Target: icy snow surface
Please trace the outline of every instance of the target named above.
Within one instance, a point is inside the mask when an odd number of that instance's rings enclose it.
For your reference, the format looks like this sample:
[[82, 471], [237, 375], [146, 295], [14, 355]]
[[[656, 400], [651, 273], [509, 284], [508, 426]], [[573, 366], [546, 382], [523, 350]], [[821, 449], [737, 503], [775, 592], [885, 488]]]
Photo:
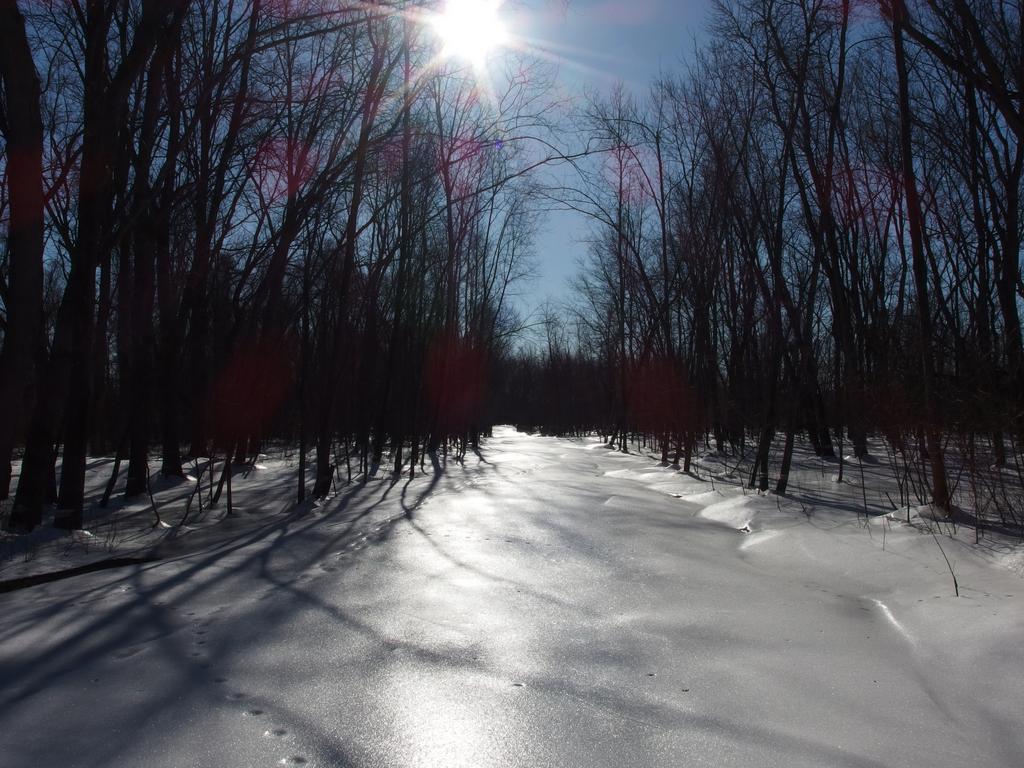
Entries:
[[[321, 507], [278, 513], [291, 488], [271, 466], [265, 473], [275, 514], [248, 515], [156, 548], [164, 559], [0, 594], [0, 763], [7, 768], [35, 766], [575, 766], [1024, 766], [1024, 582], [995, 556], [962, 540], [938, 536], [961, 582], [958, 599], [935, 536], [882, 517], [869, 525], [841, 505], [806, 507], [684, 474], [586, 442], [534, 437], [503, 429], [462, 467], [450, 461], [444, 473], [363, 483]], [[258, 506], [238, 482], [239, 505]]]

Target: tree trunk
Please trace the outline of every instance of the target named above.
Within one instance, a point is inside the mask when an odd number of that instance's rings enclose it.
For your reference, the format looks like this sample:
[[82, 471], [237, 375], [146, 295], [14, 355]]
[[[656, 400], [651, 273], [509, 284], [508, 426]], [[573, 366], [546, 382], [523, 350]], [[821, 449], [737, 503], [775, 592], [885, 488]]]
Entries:
[[941, 509], [950, 509], [950, 499], [940, 433], [939, 411], [936, 405], [934, 389], [935, 369], [932, 347], [931, 313], [928, 300], [929, 290], [924, 248], [922, 215], [914, 166], [911, 129], [912, 125], [907, 66], [903, 37], [903, 22], [906, 12], [903, 0], [896, 0], [893, 7], [893, 37], [898, 86], [901, 164], [911, 243], [912, 262], [920, 336], [923, 403], [926, 425], [926, 443], [931, 465], [932, 502]]
[[[0, 84], [3, 88], [7, 121], [5, 138], [10, 217], [7, 238], [9, 273], [5, 304], [7, 315], [3, 349], [0, 353], [0, 499], [8, 498], [11, 476], [11, 458], [15, 443], [25, 429], [27, 417], [34, 408], [45, 345], [43, 303], [44, 196], [42, 174], [43, 133], [40, 106], [40, 85], [26, 32], [25, 21], [14, 0], [0, 0]], [[12, 518], [16, 528], [20, 523]]]

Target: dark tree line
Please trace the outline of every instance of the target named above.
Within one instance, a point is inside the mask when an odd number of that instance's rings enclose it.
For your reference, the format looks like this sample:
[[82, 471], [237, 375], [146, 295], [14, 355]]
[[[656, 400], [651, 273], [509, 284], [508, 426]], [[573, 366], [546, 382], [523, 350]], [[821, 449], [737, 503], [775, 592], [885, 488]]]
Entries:
[[709, 38], [685, 72], [661, 76], [642, 100], [620, 91], [594, 95], [576, 117], [582, 141], [600, 152], [601, 163], [578, 163], [576, 181], [552, 194], [553, 203], [581, 212], [593, 221], [590, 259], [580, 278], [574, 315], [551, 330], [537, 355], [521, 364], [507, 388], [517, 422], [558, 432], [597, 430], [623, 449], [638, 434], [659, 446], [663, 460], [688, 465], [697, 443], [753, 450], [751, 485], [767, 490], [772, 441], [783, 439], [776, 490], [785, 493], [795, 436], [801, 432], [821, 456], [867, 455], [869, 434], [882, 435], [900, 459], [922, 467], [933, 503], [948, 508], [955, 487], [967, 485], [961, 468], [1000, 468], [1024, 487], [1024, 361], [1021, 332], [1022, 99], [1024, 88], [1024, 18], [1018, 5], [988, 1], [934, 0], [853, 3], [848, 0], [720, 0], [714, 8]]
[[[0, 366], [0, 495], [13, 494], [7, 526], [29, 531], [55, 502], [57, 527], [81, 527], [87, 454], [110, 452], [128, 461], [126, 495], [147, 492], [150, 451], [160, 452], [163, 476], [182, 476], [187, 457], [220, 456], [225, 466], [252, 458], [270, 436], [302, 446], [298, 499], [305, 497], [305, 451], [315, 449], [314, 495], [329, 493], [342, 455], [365, 471], [389, 457], [396, 471], [451, 443], [463, 452], [490, 425], [487, 378], [518, 323], [507, 290], [527, 269], [535, 217], [526, 170], [540, 162], [530, 141], [548, 125], [547, 75], [525, 57], [509, 52], [494, 76], [481, 77], [459, 62], [442, 60], [423, 19], [431, 3], [294, 0], [93, 0], [36, 3], [0, 1], [0, 235], [2, 362]], [[22, 456], [20, 476], [12, 488], [11, 458]]]

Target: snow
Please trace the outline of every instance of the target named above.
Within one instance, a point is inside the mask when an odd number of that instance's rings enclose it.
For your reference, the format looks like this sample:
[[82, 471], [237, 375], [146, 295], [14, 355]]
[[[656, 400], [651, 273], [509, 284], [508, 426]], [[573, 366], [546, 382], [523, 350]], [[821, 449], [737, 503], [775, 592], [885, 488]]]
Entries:
[[[1024, 596], [1019, 545], [924, 517], [865, 517], [889, 510], [884, 463], [847, 469], [848, 482], [834, 483], [837, 467], [800, 452], [787, 498], [741, 489], [734, 460], [704, 456], [691, 476], [659, 465], [649, 457], [596, 449], [601, 443], [529, 436], [502, 429], [462, 466], [450, 461], [442, 473], [353, 485], [323, 505], [292, 508], [294, 463], [261, 458], [262, 469], [233, 483], [239, 514], [225, 521], [221, 507], [190, 532], [153, 528], [147, 500], [116, 511], [117, 531], [97, 517], [87, 527], [104, 545], [39, 540], [31, 557], [10, 557], [0, 579], [80, 563], [82, 558], [144, 551], [162, 559], [0, 593], [0, 728], [3, 766], [659, 766], [1020, 766], [1023, 754]], [[169, 523], [183, 486], [157, 492]], [[937, 540], [952, 564], [961, 588], [958, 597]]]
[[745, 496], [734, 496], [731, 498], [709, 504], [698, 513], [703, 518], [721, 523], [738, 530], [749, 531], [755, 512], [750, 509], [751, 499]]
[[[207, 459], [191, 463], [184, 479], [159, 479], [159, 460], [150, 465], [152, 501], [146, 493], [127, 501], [119, 494], [113, 494], [107, 509], [99, 508], [98, 502], [86, 506], [84, 530], [75, 531], [69, 536], [45, 524], [25, 537], [0, 532], [0, 580], [7, 581], [62, 571], [115, 558], [141, 558], [151, 556], [156, 552], [178, 551], [184, 546], [196, 546], [261, 524], [259, 520], [289, 510], [295, 497], [296, 469], [292, 460], [266, 461], [262, 455], [254, 468], [235, 468], [233, 472], [233, 516], [227, 520], [224, 493], [219, 505], [211, 509], [207, 504], [210, 473]], [[113, 457], [91, 459], [87, 474], [86, 499], [99, 502], [113, 465]], [[186, 517], [186, 508], [195, 488], [197, 476], [201, 477], [203, 491], [202, 512], [198, 500], [193, 499]], [[128, 462], [121, 462], [118, 490], [123, 488]], [[214, 464], [214, 488], [223, 468], [222, 461]], [[16, 461], [14, 488], [20, 467]], [[162, 517], [158, 525], [154, 504]]]

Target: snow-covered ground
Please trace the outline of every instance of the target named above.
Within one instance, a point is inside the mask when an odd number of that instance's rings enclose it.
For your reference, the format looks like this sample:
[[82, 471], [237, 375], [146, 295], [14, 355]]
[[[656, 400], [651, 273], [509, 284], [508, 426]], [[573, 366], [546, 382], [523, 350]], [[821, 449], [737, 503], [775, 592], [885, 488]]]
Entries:
[[[724, 459], [702, 458], [697, 478], [585, 441], [533, 437], [502, 429], [462, 466], [450, 462], [443, 472], [356, 485], [321, 507], [291, 508], [295, 474], [285, 462], [271, 462], [234, 485], [238, 515], [207, 514], [192, 530], [154, 529], [148, 500], [93, 521], [78, 543], [38, 536], [31, 548], [9, 546], [1, 580], [97, 558], [145, 553], [162, 559], [0, 593], [0, 766], [245, 766], [303, 764], [327, 766], [1021, 766], [1024, 762], [1024, 587], [1019, 546], [989, 534], [977, 545], [968, 529], [930, 533], [924, 525], [856, 515], [859, 508], [881, 504], [884, 466], [849, 467], [852, 483], [835, 484], [832, 470], [801, 454], [789, 499], [745, 493]], [[173, 523], [177, 488], [158, 488], [157, 503]], [[956, 597], [946, 558], [956, 574], [961, 597]]]
[[[218, 505], [211, 507], [208, 499], [215, 493], [223, 468], [222, 460], [215, 460], [212, 473], [207, 459], [187, 463], [185, 479], [164, 479], [159, 476], [160, 460], [150, 460], [151, 492], [126, 500], [122, 495], [128, 462], [121, 462], [117, 486], [106, 508], [99, 506], [114, 463], [113, 457], [97, 457], [88, 462], [86, 478], [86, 505], [83, 529], [68, 535], [51, 527], [52, 510], [43, 525], [28, 535], [16, 536], [0, 530], [0, 583], [24, 581], [29, 578], [81, 568], [113, 559], [160, 557], [232, 538], [294, 509], [297, 486], [297, 457], [289, 455], [268, 461], [263, 455], [255, 465], [233, 468], [233, 515], [227, 515], [226, 490], [222, 490]], [[14, 466], [16, 486], [19, 466], [17, 461]], [[2, 503], [10, 508], [12, 498]]]

